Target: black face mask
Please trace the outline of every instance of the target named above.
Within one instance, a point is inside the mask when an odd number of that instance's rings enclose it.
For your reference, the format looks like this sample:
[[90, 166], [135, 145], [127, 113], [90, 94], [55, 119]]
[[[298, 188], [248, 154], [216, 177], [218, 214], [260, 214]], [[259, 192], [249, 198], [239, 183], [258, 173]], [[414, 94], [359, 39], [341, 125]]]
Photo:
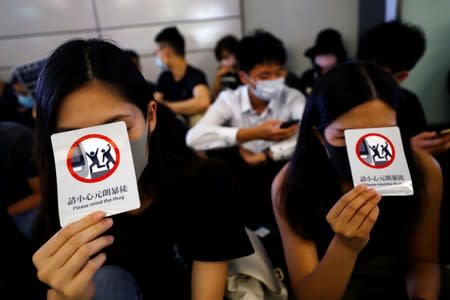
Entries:
[[330, 144], [325, 140], [325, 146], [328, 153], [329, 154], [329, 158], [337, 173], [342, 179], [352, 181], [352, 175], [346, 147], [345, 146], [341, 147], [337, 147]]

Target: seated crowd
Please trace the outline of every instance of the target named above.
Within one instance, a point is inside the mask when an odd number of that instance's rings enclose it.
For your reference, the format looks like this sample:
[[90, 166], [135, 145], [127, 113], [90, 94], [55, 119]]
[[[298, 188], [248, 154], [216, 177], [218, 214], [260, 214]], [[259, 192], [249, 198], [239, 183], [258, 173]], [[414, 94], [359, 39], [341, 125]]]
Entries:
[[[35, 91], [28, 91], [17, 77], [6, 83], [0, 81], [0, 162], [4, 177], [0, 182], [4, 195], [1, 207], [1, 222], [6, 233], [4, 246], [7, 264], [0, 269], [0, 299], [219, 299], [268, 299], [273, 292], [259, 276], [240, 277], [237, 292], [230, 280], [232, 265], [261, 254], [249, 231], [256, 233], [265, 250], [259, 262], [274, 272], [287, 293], [276, 299], [444, 299], [448, 297], [450, 256], [448, 222], [450, 195], [450, 133], [441, 134], [431, 129], [419, 98], [401, 85], [425, 53], [426, 45], [425, 34], [416, 26], [394, 21], [375, 26], [360, 39], [356, 57], [349, 57], [339, 32], [331, 27], [320, 31], [314, 45], [304, 53], [313, 66], [299, 75], [286, 67], [287, 52], [281, 39], [267, 31], [259, 30], [240, 38], [229, 34], [219, 39], [214, 51], [218, 64], [214, 80], [210, 85], [204, 72], [187, 61], [185, 39], [177, 27], [166, 27], [155, 36], [155, 60], [161, 72], [155, 83], [145, 80], [138, 53], [101, 39], [73, 40], [63, 43], [49, 56], [40, 74]], [[59, 220], [56, 170], [51, 139], [53, 134], [122, 120], [126, 125], [134, 162], [141, 206], [135, 210], [107, 217], [103, 211], [94, 212], [61, 228]], [[347, 129], [386, 127], [398, 126], [415, 193], [408, 196], [381, 196], [378, 191], [363, 184], [354, 186], [343, 132]]]

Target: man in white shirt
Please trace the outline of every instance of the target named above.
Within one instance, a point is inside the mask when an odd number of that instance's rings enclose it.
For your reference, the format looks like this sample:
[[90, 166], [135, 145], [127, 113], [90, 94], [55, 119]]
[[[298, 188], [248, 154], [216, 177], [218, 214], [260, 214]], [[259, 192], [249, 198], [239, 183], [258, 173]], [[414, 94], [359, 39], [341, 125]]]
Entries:
[[244, 161], [251, 165], [256, 165], [271, 160], [277, 161], [289, 159], [294, 150], [297, 138], [298, 121], [285, 128], [281, 124], [288, 121], [300, 120], [304, 109], [305, 99], [301, 93], [284, 85], [284, 71], [283, 67], [286, 57], [286, 53], [282, 44], [278, 39], [266, 32], [258, 32], [253, 35], [243, 38], [238, 47], [236, 55], [239, 67], [239, 76], [244, 85], [235, 90], [222, 92], [200, 121], [188, 133], [186, 140], [188, 145], [196, 150], [208, 150], [239, 146], [240, 154]]
[[222, 156], [238, 184], [238, 194], [247, 204], [246, 218], [258, 211], [262, 212], [264, 216], [256, 220], [273, 223], [270, 200], [270, 188], [272, 180], [276, 174], [291, 156], [295, 148], [299, 126], [299, 122], [302, 116], [306, 98], [298, 91], [284, 85], [284, 76], [285, 72], [283, 66], [286, 60], [286, 51], [281, 41], [270, 33], [261, 31], [245, 37], [238, 44], [235, 55], [238, 63], [238, 74], [243, 85], [233, 91], [223, 91], [209, 108], [203, 117], [187, 134], [186, 141], [189, 146], [199, 151], [215, 152], [219, 149], [225, 149], [226, 156]]

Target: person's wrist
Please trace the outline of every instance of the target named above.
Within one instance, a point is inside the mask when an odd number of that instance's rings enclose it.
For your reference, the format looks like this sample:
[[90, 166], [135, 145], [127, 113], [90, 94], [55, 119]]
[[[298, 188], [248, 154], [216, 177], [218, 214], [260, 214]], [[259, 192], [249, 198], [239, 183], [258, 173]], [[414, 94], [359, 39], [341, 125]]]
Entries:
[[260, 161], [262, 163], [263, 163], [267, 162], [267, 158], [266, 154], [262, 152], [263, 153], [258, 154], [260, 155], [260, 158], [257, 160]]
[[270, 161], [273, 160], [272, 157], [272, 153], [270, 149], [271, 148], [267, 148], [263, 150], [263, 154], [265, 155], [266, 161]]
[[365, 246], [366, 245], [368, 241], [364, 243], [353, 241], [341, 236], [340, 234], [335, 233], [335, 235], [332, 241], [333, 241], [334, 246], [341, 251], [346, 254], [356, 258]]
[[254, 134], [255, 139], [259, 139], [264, 140], [265, 138], [265, 137], [261, 128], [262, 127], [255, 127], [253, 131], [254, 132], [253, 136]]

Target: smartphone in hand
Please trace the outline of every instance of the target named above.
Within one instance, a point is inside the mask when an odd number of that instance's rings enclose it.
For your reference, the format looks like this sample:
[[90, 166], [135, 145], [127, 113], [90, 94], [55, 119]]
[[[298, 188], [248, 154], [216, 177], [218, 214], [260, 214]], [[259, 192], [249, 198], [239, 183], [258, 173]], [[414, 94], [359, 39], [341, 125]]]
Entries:
[[300, 121], [299, 119], [295, 119], [295, 120], [286, 121], [281, 124], [280, 127], [281, 128], [286, 128], [290, 127], [294, 125], [298, 125]]
[[446, 128], [448, 129], [443, 129], [439, 131], [438, 130], [438, 135], [440, 136], [450, 134], [450, 128]]

